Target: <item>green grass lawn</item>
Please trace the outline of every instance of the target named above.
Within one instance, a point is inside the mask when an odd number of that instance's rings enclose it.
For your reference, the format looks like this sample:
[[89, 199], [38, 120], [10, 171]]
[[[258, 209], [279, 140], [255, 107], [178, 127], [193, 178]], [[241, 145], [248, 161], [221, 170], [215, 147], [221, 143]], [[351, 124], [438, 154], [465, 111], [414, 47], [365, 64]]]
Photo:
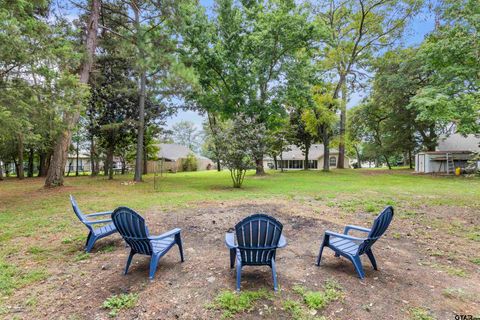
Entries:
[[158, 190], [154, 190], [152, 175], [145, 176], [143, 183], [131, 184], [132, 176], [115, 176], [115, 180], [108, 180], [104, 177], [93, 178], [86, 176], [66, 178], [65, 188], [48, 190], [42, 189], [43, 179], [9, 180], [0, 183], [0, 228], [5, 231], [0, 235], [1, 244], [18, 236], [33, 236], [40, 231], [48, 233], [69, 230], [66, 221], [71, 220], [72, 214], [68, 199], [69, 194], [75, 195], [82, 209], [86, 212], [108, 210], [122, 205], [131, 207], [141, 211], [154, 207], [166, 210], [170, 208], [187, 207], [199, 201], [223, 201], [239, 199], [261, 199], [277, 197], [301, 201], [304, 197], [324, 201], [328, 205], [341, 207], [354, 210], [376, 211], [385, 205], [404, 204], [413, 207], [421, 205], [447, 205], [480, 207], [480, 178], [418, 176], [406, 171], [395, 171], [390, 174], [377, 174], [378, 171], [362, 170], [335, 170], [329, 173], [317, 171], [300, 171], [278, 172], [270, 171], [265, 177], [256, 177], [252, 171], [247, 176], [242, 189], [232, 189], [228, 172], [209, 171], [169, 174], [160, 178]]
[[[69, 193], [75, 195], [82, 210], [87, 212], [111, 210], [118, 206], [129, 206], [142, 213], [148, 211], [168, 214], [169, 210], [192, 208], [204, 202], [216, 203], [279, 199], [299, 204], [309, 202], [314, 211], [317, 204], [339, 209], [340, 214], [364, 212], [375, 214], [385, 205], [395, 206], [397, 218], [404, 219], [442, 230], [449, 234], [461, 235], [467, 243], [478, 243], [480, 236], [478, 226], [465, 224], [455, 220], [455, 209], [468, 208], [472, 213], [480, 210], [480, 178], [442, 177], [415, 175], [406, 170], [357, 170], [335, 170], [331, 172], [311, 171], [268, 172], [266, 176], [256, 177], [252, 171], [248, 173], [242, 189], [233, 189], [228, 171], [219, 172], [211, 171], [169, 174], [160, 178], [155, 191], [152, 175], [145, 176], [143, 183], [132, 184], [132, 175], [117, 175], [113, 181], [102, 176], [94, 178], [83, 176], [66, 178], [64, 187], [55, 189], [43, 189], [43, 179], [35, 178], [20, 181], [13, 178], [0, 182], [0, 283], [0, 297], [6, 299], [20, 289], [47, 278], [51, 266], [81, 262], [89, 259], [89, 255], [81, 252], [86, 232], [73, 214], [68, 197]], [[452, 207], [452, 219], [431, 218], [427, 215], [418, 215], [419, 211], [433, 213], [436, 206]], [[101, 248], [98, 254], [113, 252], [115, 248], [110, 245]], [[394, 239], [404, 236], [397, 231], [392, 234]]]

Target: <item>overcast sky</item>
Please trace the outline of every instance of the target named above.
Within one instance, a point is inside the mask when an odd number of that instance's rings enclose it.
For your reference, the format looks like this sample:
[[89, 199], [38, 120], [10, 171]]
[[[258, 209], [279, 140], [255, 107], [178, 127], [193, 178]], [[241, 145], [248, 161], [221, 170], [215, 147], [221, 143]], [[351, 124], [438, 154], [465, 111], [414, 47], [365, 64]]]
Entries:
[[[412, 22], [408, 27], [402, 41], [404, 46], [413, 46], [421, 43], [425, 36], [427, 34], [433, 30], [434, 26], [434, 18], [433, 13], [426, 9], [415, 17]], [[203, 117], [193, 111], [183, 111], [179, 110], [176, 115], [167, 120], [167, 124], [169, 127], [178, 122], [184, 120], [190, 121], [196, 124], [200, 131], [202, 127]], [[356, 92], [351, 95], [348, 107], [352, 107], [359, 103], [364, 96], [362, 92]], [[212, 8], [213, 0], [200, 0], [201, 4], [206, 7], [209, 12]]]

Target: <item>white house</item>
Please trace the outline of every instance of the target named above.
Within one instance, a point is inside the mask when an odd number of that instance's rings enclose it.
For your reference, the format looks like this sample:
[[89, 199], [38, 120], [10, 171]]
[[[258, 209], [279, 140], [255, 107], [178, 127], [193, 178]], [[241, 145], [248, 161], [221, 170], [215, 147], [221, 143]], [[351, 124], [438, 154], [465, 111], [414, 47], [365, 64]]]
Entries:
[[[280, 169], [280, 168], [292, 170], [297, 170], [304, 169], [305, 155], [303, 151], [297, 146], [293, 145], [289, 145], [286, 151], [282, 152], [282, 155], [277, 158], [277, 168]], [[312, 144], [309, 150], [308, 157], [309, 161], [308, 165], [309, 169], [323, 169], [324, 149], [323, 144]], [[329, 163], [331, 168], [337, 168], [339, 152], [335, 149], [330, 149]], [[275, 168], [274, 158], [266, 157], [263, 161], [264, 168], [269, 169]], [[345, 168], [350, 168], [350, 159], [345, 156]]]
[[435, 151], [418, 152], [415, 156], [415, 171], [419, 173], [442, 173], [453, 174], [456, 167], [464, 168], [468, 165], [468, 161], [472, 158], [473, 154], [480, 152], [480, 138], [473, 134], [471, 134], [466, 136], [456, 133], [446, 136], [441, 136], [437, 147]]

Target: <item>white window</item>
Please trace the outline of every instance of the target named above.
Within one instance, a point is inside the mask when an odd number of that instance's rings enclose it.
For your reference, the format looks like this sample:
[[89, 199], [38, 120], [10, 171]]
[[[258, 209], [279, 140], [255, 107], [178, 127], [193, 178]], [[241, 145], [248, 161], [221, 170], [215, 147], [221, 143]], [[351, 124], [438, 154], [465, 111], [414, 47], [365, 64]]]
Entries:
[[333, 167], [336, 167], [336, 157], [333, 156], [329, 158], [329, 165]]

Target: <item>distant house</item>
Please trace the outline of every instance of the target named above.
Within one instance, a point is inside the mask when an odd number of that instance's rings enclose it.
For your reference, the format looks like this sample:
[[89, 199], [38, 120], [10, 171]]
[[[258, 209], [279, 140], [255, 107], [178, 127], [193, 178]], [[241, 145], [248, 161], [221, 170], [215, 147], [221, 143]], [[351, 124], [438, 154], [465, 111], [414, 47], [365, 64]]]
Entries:
[[[152, 174], [156, 169], [158, 173], [161, 170], [166, 171], [170, 171], [175, 172], [183, 170], [183, 162], [189, 155], [193, 155], [195, 157], [197, 164], [197, 171], [213, 169], [214, 165], [213, 161], [203, 156], [199, 155], [195, 153], [187, 147], [179, 144], [159, 144], [158, 147], [159, 147], [158, 158], [162, 161], [148, 161], [147, 172]], [[163, 168], [158, 167], [163, 165]]]
[[[91, 160], [90, 155], [83, 153], [79, 153], [78, 160], [78, 171], [81, 172], [91, 172]], [[73, 154], [68, 154], [67, 163], [66, 161], [65, 170], [65, 174], [71, 173], [75, 173], [76, 172], [77, 164], [77, 158], [76, 154], [72, 153]]]
[[465, 168], [468, 164], [468, 162], [474, 154], [480, 152], [480, 138], [473, 134], [471, 134], [466, 136], [457, 133], [446, 136], [442, 136], [435, 151], [418, 152], [415, 156], [415, 171], [419, 173], [442, 173], [453, 174], [456, 167]]
[[[294, 145], [288, 145], [288, 151], [284, 151], [277, 159], [277, 168], [280, 169], [280, 168], [292, 170], [297, 170], [304, 169], [305, 155], [303, 151], [298, 147]], [[324, 149], [323, 144], [314, 144], [309, 148], [308, 159], [308, 169], [323, 169]], [[338, 164], [339, 151], [335, 149], [330, 149], [329, 163], [331, 168], [336, 168]], [[271, 169], [275, 168], [274, 158], [269, 157], [265, 157], [263, 161], [264, 168]], [[345, 156], [345, 168], [350, 168], [350, 159]]]

